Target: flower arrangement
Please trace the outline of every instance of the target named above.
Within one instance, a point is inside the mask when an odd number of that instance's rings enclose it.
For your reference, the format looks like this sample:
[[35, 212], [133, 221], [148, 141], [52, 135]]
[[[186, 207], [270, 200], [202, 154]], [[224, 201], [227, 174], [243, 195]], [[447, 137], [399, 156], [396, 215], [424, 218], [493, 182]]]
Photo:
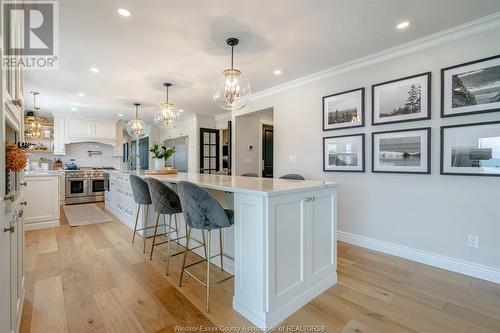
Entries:
[[23, 170], [27, 162], [27, 156], [25, 151], [16, 145], [11, 143], [6, 145], [6, 166], [7, 170], [12, 171], [19, 171]]
[[149, 149], [149, 153], [150, 152], [152, 157], [158, 159], [163, 159], [165, 160], [171, 157], [175, 152], [174, 148], [170, 147], [162, 146], [155, 144], [153, 147]]

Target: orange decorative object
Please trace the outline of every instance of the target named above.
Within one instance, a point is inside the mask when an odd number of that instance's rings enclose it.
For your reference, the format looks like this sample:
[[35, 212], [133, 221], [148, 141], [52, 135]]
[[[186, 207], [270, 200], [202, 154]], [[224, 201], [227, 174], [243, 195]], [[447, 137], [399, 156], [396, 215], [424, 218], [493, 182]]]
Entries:
[[6, 144], [6, 166], [7, 170], [12, 171], [19, 171], [23, 170], [27, 162], [27, 156], [25, 151], [14, 144]]

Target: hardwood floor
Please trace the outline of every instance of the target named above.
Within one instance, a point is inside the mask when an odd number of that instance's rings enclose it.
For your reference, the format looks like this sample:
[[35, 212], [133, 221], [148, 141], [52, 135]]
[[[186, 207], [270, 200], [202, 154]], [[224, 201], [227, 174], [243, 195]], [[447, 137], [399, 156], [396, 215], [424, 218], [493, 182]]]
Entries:
[[[61, 228], [26, 232], [26, 293], [21, 332], [175, 332], [176, 326], [189, 327], [253, 327], [250, 323], [231, 308], [233, 284], [230, 280], [212, 290], [211, 313], [204, 313], [204, 288], [187, 276], [182, 287], [178, 287], [181, 256], [172, 258], [169, 277], [165, 275], [165, 256], [157, 250], [151, 262], [142, 252], [142, 238], [132, 245], [130, 229], [118, 221], [70, 228], [61, 210]], [[338, 283], [287, 319], [282, 325], [284, 331], [298, 331], [293, 325], [314, 325], [324, 332], [465, 332], [500, 332], [500, 285], [446, 271], [339, 242]], [[217, 278], [225, 275], [215, 268], [212, 274]], [[203, 277], [204, 267], [199, 267], [199, 274]], [[194, 255], [190, 255], [189, 260], [199, 259]]]

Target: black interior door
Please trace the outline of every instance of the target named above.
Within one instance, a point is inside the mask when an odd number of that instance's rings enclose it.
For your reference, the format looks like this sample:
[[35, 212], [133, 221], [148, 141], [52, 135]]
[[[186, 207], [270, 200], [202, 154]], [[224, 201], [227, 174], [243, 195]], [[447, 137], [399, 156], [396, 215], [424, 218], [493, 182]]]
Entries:
[[267, 125], [263, 125], [262, 136], [262, 155], [263, 164], [262, 177], [271, 178], [273, 177], [273, 141], [274, 139], [273, 126]]
[[149, 137], [144, 137], [146, 138], [141, 138], [139, 141], [139, 145], [140, 165], [142, 170], [146, 170], [149, 169]]
[[228, 163], [227, 167], [228, 171], [228, 175], [231, 175], [232, 173], [232, 121], [228, 121]]
[[216, 129], [200, 128], [200, 173], [214, 173], [219, 170], [219, 130]]
[[[130, 142], [130, 156], [135, 155], [137, 152], [137, 145], [135, 140]], [[132, 156], [134, 157], [131, 157], [130, 165], [130, 169], [132, 170], [136, 170], [137, 166], [137, 160], [136, 156]]]

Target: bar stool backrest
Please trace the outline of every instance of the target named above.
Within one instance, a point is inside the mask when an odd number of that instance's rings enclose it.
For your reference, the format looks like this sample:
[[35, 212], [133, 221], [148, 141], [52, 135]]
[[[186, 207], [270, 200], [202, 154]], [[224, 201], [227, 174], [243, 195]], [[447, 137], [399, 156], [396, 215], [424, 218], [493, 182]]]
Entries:
[[130, 175], [129, 177], [131, 185], [133, 195], [135, 203], [148, 205], [152, 203], [149, 190], [148, 185], [141, 177], [134, 175]]
[[225, 211], [218, 201], [208, 192], [202, 188], [190, 182], [184, 181], [180, 181], [177, 185], [184, 216], [186, 222], [191, 228], [209, 230], [230, 227], [231, 223]]
[[296, 174], [287, 174], [282, 176], [281, 175], [280, 179], [284, 179], [299, 180], [305, 180], [305, 179], [302, 175]]
[[156, 213], [161, 214], [176, 214], [182, 212], [180, 201], [177, 193], [168, 186], [162, 182], [156, 179], [152, 178], [146, 178], [145, 180], [148, 185], [153, 207]]

